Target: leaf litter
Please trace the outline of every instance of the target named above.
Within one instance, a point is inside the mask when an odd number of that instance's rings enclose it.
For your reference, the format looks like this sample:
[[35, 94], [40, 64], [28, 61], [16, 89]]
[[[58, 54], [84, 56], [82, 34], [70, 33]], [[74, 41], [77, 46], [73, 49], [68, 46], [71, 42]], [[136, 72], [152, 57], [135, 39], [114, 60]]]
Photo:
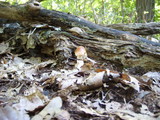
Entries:
[[77, 59], [76, 63], [69, 69], [53, 69], [57, 61], [50, 59], [44, 61], [38, 57], [23, 58], [18, 55], [10, 53], [10, 49], [8, 45], [4, 43], [1, 43], [0, 46], [4, 46], [0, 50], [0, 120], [53, 120], [51, 119], [66, 120], [91, 119], [96, 120], [107, 119], [112, 120], [116, 119], [131, 120], [138, 120], [143, 119], [152, 120], [156, 120], [160, 119], [160, 72], [150, 72], [146, 73], [142, 76], [133, 76], [128, 73], [115, 71], [108, 68], [101, 68], [101, 66], [97, 66], [97, 62], [88, 57], [85, 48], [82, 46], [78, 46], [75, 50], [75, 55]]

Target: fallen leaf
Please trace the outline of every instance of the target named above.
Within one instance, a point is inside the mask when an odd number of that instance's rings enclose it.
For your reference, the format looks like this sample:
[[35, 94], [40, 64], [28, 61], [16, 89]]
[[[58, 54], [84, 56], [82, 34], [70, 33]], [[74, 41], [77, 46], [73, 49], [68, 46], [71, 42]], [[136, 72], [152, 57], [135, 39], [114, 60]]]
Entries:
[[88, 78], [87, 78], [82, 82], [85, 84], [81, 84], [78, 86], [80, 90], [90, 90], [95, 89], [102, 86], [103, 84], [103, 77], [105, 72], [103, 71], [104, 72], [95, 73], [91, 73]]
[[126, 74], [122, 74], [121, 77], [124, 83], [129, 86], [133, 88], [139, 92], [140, 90], [140, 86], [139, 81], [135, 78], [131, 76]]
[[[53, 98], [43, 110], [32, 118], [32, 120], [41, 120], [45, 119], [46, 120], [51, 120], [51, 118], [55, 116], [61, 112], [62, 103], [62, 99], [60, 97], [56, 97], [54, 98]], [[47, 115], [47, 119], [46, 118]]]
[[8, 106], [2, 107], [0, 107], [0, 120], [30, 120], [30, 118], [28, 114], [24, 111], [19, 111], [12, 107], [7, 105]]
[[143, 114], [136, 113], [132, 111], [128, 110], [118, 110], [115, 114], [119, 116], [121, 119], [126, 120], [159, 120], [157, 119], [152, 116], [147, 115]]
[[9, 51], [9, 44], [7, 43], [2, 42], [1, 44], [0, 42], [0, 54], [3, 54], [9, 52], [8, 49]]

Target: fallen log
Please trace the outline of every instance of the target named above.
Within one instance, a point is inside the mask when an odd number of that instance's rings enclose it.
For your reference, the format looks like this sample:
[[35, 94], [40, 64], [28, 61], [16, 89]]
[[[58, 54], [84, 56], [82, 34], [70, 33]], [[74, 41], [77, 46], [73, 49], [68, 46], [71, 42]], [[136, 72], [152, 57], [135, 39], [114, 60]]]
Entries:
[[80, 27], [89, 29], [90, 32], [97, 35], [103, 36], [107, 38], [116, 39], [126, 40], [144, 42], [151, 45], [160, 46], [160, 43], [156, 43], [148, 40], [144, 38], [137, 36], [128, 32], [121, 31], [98, 25], [93, 23], [86, 20], [70, 14], [57, 11], [53, 10], [52, 11], [48, 10], [42, 8], [38, 2], [35, 1], [21, 5], [12, 6], [4, 4], [1, 1], [0, 6], [0, 18], [4, 18], [9, 19], [21, 21], [37, 22], [41, 22], [46, 23], [50, 25], [52, 25], [56, 27], [61, 27], [63, 31], [72, 27], [78, 26]]
[[[64, 61], [64, 59], [67, 59], [72, 56], [71, 50], [72, 52], [75, 48], [75, 46], [85, 46], [87, 49], [89, 57], [99, 60], [101, 59], [113, 62], [124, 67], [141, 67], [147, 70], [151, 70], [160, 69], [160, 43], [153, 42], [141, 37], [135, 35], [128, 32], [121, 31], [98, 25], [70, 14], [57, 11], [53, 10], [52, 11], [44, 9], [36, 2], [32, 2], [34, 3], [29, 3], [21, 5], [13, 6], [0, 4], [0, 18], [12, 19], [13, 20], [21, 21], [24, 28], [24, 20], [26, 25], [30, 25], [30, 30], [33, 30], [32, 34], [28, 35], [28, 34], [24, 35], [28, 41], [24, 44], [22, 36], [22, 31], [29, 32], [25, 30], [19, 31], [15, 34], [20, 37], [17, 40], [15, 35], [13, 39], [19, 43], [23, 43], [22, 46], [30, 44], [30, 42], [37, 43], [32, 45], [32, 47], [25, 47], [28, 49], [36, 49], [36, 46], [39, 46], [37, 50], [49, 55], [57, 56], [56, 58], [60, 61]], [[45, 29], [33, 25], [33, 23], [40, 24], [47, 24], [47, 30], [43, 31]], [[45, 34], [42, 34], [42, 30]]]

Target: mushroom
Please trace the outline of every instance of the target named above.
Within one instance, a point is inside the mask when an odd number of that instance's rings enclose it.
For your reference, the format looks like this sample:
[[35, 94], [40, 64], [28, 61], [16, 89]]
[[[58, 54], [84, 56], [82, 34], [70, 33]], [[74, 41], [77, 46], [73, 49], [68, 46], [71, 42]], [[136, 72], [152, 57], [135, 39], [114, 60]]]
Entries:
[[77, 58], [78, 59], [82, 60], [87, 59], [87, 54], [86, 49], [82, 46], [78, 46], [75, 51], [75, 54]]

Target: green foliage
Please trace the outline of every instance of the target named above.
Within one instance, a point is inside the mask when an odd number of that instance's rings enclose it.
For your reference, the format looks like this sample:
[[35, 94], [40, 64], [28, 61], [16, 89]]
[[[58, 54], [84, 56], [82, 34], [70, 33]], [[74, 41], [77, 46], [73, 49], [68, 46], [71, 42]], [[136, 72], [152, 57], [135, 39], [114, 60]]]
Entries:
[[[79, 16], [94, 22], [98, 24], [102, 24], [106, 25], [106, 24], [125, 23], [134, 23], [135, 21], [136, 12], [135, 3], [136, 0], [53, 0], [46, 0], [42, 2], [42, 6], [48, 9], [55, 10], [63, 11], [64, 12], [71, 13], [75, 15]], [[160, 16], [160, 2], [157, 0], [156, 2], [155, 17], [155, 21], [159, 21], [160, 18], [159, 14]]]
[[[23, 4], [23, 3], [26, 3], [28, 0], [2, 0], [2, 1], [8, 2], [12, 4]], [[0, 0], [1, 1], [1, 0]]]
[[158, 0], [157, 1], [155, 7], [155, 21], [160, 21], [160, 1]]
[[[123, 2], [123, 8], [121, 8], [120, 0], [81, 0], [53, 0], [46, 0], [42, 2], [42, 6], [48, 9], [52, 9], [61, 11], [74, 14], [75, 15], [79, 16], [94, 22], [100, 24], [105, 24], [122, 23], [122, 22], [127, 23], [134, 22], [135, 10], [134, 4], [135, 4], [133, 0], [129, 1], [127, 0]], [[123, 14], [124, 16], [121, 15]]]

